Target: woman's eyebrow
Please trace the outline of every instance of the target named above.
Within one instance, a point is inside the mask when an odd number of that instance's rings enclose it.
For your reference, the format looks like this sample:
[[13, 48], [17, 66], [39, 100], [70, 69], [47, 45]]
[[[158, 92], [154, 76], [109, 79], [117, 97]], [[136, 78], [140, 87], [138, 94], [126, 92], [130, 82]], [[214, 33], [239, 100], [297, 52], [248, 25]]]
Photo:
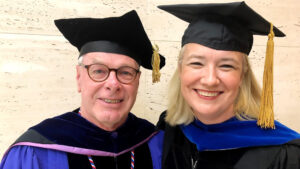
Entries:
[[186, 59], [188, 60], [193, 59], [205, 59], [205, 57], [201, 55], [200, 55], [193, 54], [189, 56], [190, 57]]
[[225, 62], [229, 61], [227, 62], [233, 62], [237, 64], [238, 64], [238, 61], [236, 59], [230, 58], [222, 58], [221, 61], [227, 61]]

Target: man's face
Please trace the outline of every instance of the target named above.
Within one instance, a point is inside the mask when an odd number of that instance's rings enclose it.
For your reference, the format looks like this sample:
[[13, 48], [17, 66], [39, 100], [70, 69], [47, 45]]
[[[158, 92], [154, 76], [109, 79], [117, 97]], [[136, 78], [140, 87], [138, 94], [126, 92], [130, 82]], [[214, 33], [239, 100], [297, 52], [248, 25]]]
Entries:
[[[113, 131], [125, 122], [127, 118], [129, 112], [134, 104], [138, 90], [140, 73], [138, 73], [134, 81], [128, 84], [124, 84], [118, 81], [115, 71], [111, 71], [109, 77], [105, 80], [101, 82], [95, 82], [89, 77], [88, 72], [86, 68], [82, 66], [77, 66], [77, 74], [76, 78], [77, 80], [78, 90], [81, 94], [81, 115], [89, 121], [101, 128], [108, 131]], [[117, 69], [123, 66], [128, 66], [133, 68], [138, 69], [139, 67], [135, 60], [125, 55], [109, 53], [99, 52], [93, 52], [85, 55], [82, 62], [84, 65], [88, 65], [97, 63], [105, 65], [111, 69]]]

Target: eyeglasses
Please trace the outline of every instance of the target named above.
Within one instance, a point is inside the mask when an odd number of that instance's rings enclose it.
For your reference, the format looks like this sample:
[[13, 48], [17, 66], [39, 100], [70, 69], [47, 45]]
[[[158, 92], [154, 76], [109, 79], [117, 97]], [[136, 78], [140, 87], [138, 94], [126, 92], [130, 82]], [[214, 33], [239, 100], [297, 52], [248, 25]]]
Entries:
[[81, 66], [84, 66], [87, 70], [89, 76], [93, 81], [97, 82], [101, 82], [106, 80], [109, 76], [111, 71], [115, 71], [116, 72], [116, 76], [119, 82], [125, 84], [132, 83], [130, 82], [134, 81], [137, 75], [140, 71], [134, 68], [127, 66], [123, 66], [117, 69], [111, 69], [109, 68], [105, 65], [101, 64], [97, 64], [85, 65], [81, 64]]

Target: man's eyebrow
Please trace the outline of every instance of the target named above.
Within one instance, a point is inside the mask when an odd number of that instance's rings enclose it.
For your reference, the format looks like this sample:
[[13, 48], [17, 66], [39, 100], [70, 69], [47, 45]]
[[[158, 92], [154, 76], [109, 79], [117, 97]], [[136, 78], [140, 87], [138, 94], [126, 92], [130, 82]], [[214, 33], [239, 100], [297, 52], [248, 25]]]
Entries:
[[100, 59], [94, 58], [93, 58], [91, 62], [94, 64], [95, 63], [102, 63]]
[[[139, 64], [135, 63], [134, 65], [129, 64], [126, 62], [119, 65], [119, 67], [127, 66], [130, 67], [137, 69], [139, 69], [140, 65], [139, 67]], [[91, 62], [91, 64], [102, 64], [107, 65], [104, 63], [102, 63], [104, 62], [99, 59], [95, 58], [93, 58]]]

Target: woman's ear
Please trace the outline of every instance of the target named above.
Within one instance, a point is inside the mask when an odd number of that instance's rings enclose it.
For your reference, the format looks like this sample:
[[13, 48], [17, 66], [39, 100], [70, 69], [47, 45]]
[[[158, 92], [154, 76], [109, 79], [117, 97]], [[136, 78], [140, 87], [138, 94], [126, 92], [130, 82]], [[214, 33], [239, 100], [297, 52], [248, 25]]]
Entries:
[[242, 61], [243, 65], [242, 63], [241, 79], [240, 86], [241, 86], [244, 79], [248, 72], [248, 67], [249, 69], [248, 64], [248, 58], [246, 57], [249, 57], [245, 54], [244, 56], [243, 54], [243, 63]]

